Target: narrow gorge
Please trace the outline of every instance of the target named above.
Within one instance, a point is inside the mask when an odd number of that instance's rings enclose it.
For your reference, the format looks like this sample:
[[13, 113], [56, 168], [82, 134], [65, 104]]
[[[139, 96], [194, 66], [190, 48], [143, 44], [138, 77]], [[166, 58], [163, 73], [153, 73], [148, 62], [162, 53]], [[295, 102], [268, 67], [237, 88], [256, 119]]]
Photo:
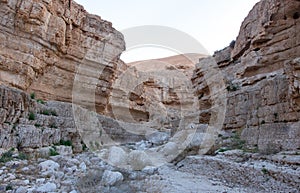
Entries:
[[90, 14], [80, 5], [72, 0], [0, 0], [0, 185], [0, 192], [26, 193], [47, 192], [183, 192], [300, 192], [300, 34], [300, 0], [262, 0], [255, 5], [241, 25], [237, 38], [226, 47], [210, 56], [199, 53], [184, 53], [170, 57], [125, 63], [120, 58], [126, 47], [124, 35], [112, 27], [111, 23], [96, 15]]

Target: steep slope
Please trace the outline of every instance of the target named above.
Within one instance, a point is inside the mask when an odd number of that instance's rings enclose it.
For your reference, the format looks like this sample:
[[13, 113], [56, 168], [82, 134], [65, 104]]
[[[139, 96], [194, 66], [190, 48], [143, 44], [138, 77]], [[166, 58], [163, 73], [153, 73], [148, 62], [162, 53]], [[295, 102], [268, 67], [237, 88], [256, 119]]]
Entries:
[[29, 93], [34, 91], [38, 97], [43, 99], [70, 102], [72, 101], [72, 91], [75, 76], [80, 89], [76, 94], [81, 99], [80, 103], [84, 106], [90, 108], [94, 107], [93, 95], [96, 94], [95, 103], [95, 107], [98, 112], [104, 112], [107, 105], [107, 98], [109, 94], [111, 84], [119, 68], [125, 64], [118, 58], [125, 48], [125, 45], [122, 34], [113, 28], [111, 23], [103, 20], [98, 16], [87, 13], [82, 6], [71, 0], [64, 1], [56, 0], [30, 1], [32, 0], [0, 0], [0, 7], [0, 83], [9, 86], [21, 89]]
[[[300, 21], [299, 17], [300, 9], [300, 2], [296, 0], [278, 1], [280, 0], [262, 0], [252, 9], [242, 24], [240, 31], [234, 46], [234, 42], [228, 47], [215, 53], [214, 57], [220, 69], [224, 75], [227, 86], [228, 97], [227, 104], [227, 111], [223, 128], [230, 131], [235, 130], [239, 136], [246, 141], [249, 147], [256, 148], [265, 153], [272, 153], [284, 150], [294, 150], [300, 148], [300, 134], [299, 77], [300, 38], [299, 34], [300, 26]], [[202, 73], [200, 61], [194, 74], [194, 79], [197, 89], [196, 93], [201, 93], [205, 95], [209, 95], [209, 90], [203, 90], [203, 86], [206, 82], [201, 81]], [[206, 104], [206, 108], [200, 110], [200, 114], [211, 115], [209, 102], [205, 96], [199, 101]], [[201, 120], [205, 122], [208, 118]]]

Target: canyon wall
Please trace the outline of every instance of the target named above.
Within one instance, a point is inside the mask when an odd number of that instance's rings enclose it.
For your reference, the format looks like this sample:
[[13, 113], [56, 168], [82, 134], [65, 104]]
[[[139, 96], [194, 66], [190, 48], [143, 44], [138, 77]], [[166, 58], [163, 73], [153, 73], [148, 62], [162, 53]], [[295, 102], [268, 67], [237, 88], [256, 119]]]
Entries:
[[107, 107], [107, 99], [111, 89], [111, 84], [119, 70], [125, 65], [119, 58], [120, 54], [125, 50], [125, 45], [122, 34], [114, 29], [111, 23], [103, 20], [98, 16], [87, 13], [82, 6], [71, 0], [44, 0], [40, 1], [22, 0], [0, 0], [0, 83], [5, 85], [23, 90], [29, 93], [35, 93], [38, 98], [58, 101], [71, 102], [74, 79], [77, 81], [77, 85], [81, 85], [75, 94], [78, 95], [78, 102], [84, 106], [90, 108], [95, 108], [97, 112], [104, 113]]
[[189, 114], [193, 113], [193, 106], [196, 106], [197, 101], [193, 93], [193, 91], [191, 79], [195, 65], [203, 55], [199, 54], [184, 54], [165, 58], [141, 61], [134, 62], [128, 64], [128, 69], [122, 72], [122, 74], [118, 77], [114, 83], [113, 90], [110, 97], [110, 102], [111, 116], [119, 120], [130, 122], [146, 122], [151, 123], [157, 129], [167, 128], [178, 129], [181, 119]]
[[[258, 149], [262, 152], [268, 153], [277, 152], [283, 150], [294, 150], [300, 148], [300, 101], [299, 84], [300, 76], [299, 72], [300, 66], [300, 37], [299, 33], [300, 29], [300, 1], [294, 0], [281, 1], [277, 0], [262, 0], [253, 8], [243, 22], [237, 39], [224, 49], [220, 51], [215, 52], [214, 57], [220, 70], [223, 74], [226, 85], [224, 92], [227, 92], [227, 110], [223, 129], [229, 131], [234, 130], [240, 134], [241, 139], [245, 140], [248, 145]], [[196, 94], [201, 97], [200, 104], [203, 104], [200, 109], [200, 122], [208, 122], [211, 115], [211, 102], [209, 97], [209, 90], [203, 78], [203, 72], [200, 61], [196, 68], [193, 79], [196, 89]]]

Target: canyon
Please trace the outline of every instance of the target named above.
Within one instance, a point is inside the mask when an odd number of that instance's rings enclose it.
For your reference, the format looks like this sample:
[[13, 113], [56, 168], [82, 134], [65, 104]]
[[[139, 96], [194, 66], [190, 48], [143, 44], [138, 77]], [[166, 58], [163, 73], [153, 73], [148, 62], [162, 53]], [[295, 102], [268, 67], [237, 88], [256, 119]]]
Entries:
[[179, 192], [185, 190], [191, 192], [295, 192], [299, 191], [300, 137], [300, 35], [300, 0], [262, 0], [255, 5], [243, 22], [237, 37], [229, 46], [209, 56], [198, 53], [186, 53], [166, 58], [139, 61], [127, 64], [119, 58], [126, 48], [123, 35], [99, 16], [90, 14], [80, 5], [74, 1], [48, 0], [37, 1], [23, 0], [0, 0], [0, 156], [0, 191], [15, 192]]

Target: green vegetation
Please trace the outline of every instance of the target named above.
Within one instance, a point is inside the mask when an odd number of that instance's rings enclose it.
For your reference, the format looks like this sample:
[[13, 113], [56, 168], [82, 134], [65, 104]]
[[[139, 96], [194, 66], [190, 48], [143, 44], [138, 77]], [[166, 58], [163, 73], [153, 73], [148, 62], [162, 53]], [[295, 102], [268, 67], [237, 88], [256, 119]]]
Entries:
[[269, 174], [269, 172], [266, 168], [262, 168], [262, 170], [261, 170], [263, 174]]
[[46, 104], [46, 102], [41, 99], [37, 99], [37, 103], [44, 104]]
[[18, 156], [18, 159], [25, 160], [29, 159], [29, 155], [23, 152], [20, 152]]
[[82, 150], [84, 151], [88, 149], [88, 146], [87, 148], [86, 144], [83, 143], [82, 146]]
[[52, 116], [58, 116], [57, 112], [55, 110], [51, 110], [50, 113]]
[[100, 144], [97, 142], [95, 142], [95, 144], [98, 150], [99, 148], [100, 150]]
[[35, 120], [36, 118], [35, 114], [32, 112], [30, 112], [29, 115], [28, 119], [31, 120]]
[[13, 190], [13, 189], [12, 185], [8, 184], [10, 185], [7, 185], [5, 189], [6, 191]]
[[232, 138], [232, 148], [235, 149], [244, 149], [244, 144], [245, 146], [246, 141], [241, 139], [240, 136], [241, 136], [241, 132], [239, 131], [240, 132], [235, 132], [233, 137]]
[[58, 116], [56, 112], [57, 111], [51, 110], [46, 110], [46, 109], [42, 111], [41, 110], [40, 114], [47, 115], [47, 116], [51, 115], [54, 116]]
[[259, 151], [257, 143], [256, 145], [253, 146], [255, 147], [249, 148], [244, 148], [246, 147], [243, 148], [244, 152], [254, 153], [258, 153]]
[[55, 146], [54, 148], [50, 148], [49, 151], [49, 156], [55, 156], [60, 154], [57, 152]]
[[72, 146], [72, 141], [68, 140], [59, 140], [61, 141], [57, 144], [54, 145], [61, 145], [68, 146]]
[[0, 159], [0, 162], [5, 163], [10, 161], [14, 158], [12, 157], [13, 155], [14, 148], [13, 148], [8, 151], [3, 153]]
[[217, 150], [217, 153], [220, 153], [225, 152], [231, 149], [225, 148], [221, 148]]
[[30, 94], [30, 98], [33, 99], [35, 99], [35, 93], [34, 92]]
[[58, 127], [54, 124], [56, 123], [52, 123], [48, 126], [51, 128], [56, 128]]
[[37, 123], [33, 125], [36, 127], [41, 127], [41, 125]]
[[48, 115], [49, 117], [50, 113], [48, 110], [42, 110], [44, 111], [39, 112], [44, 115]]
[[231, 82], [233, 81], [228, 81], [226, 89], [228, 90], [226, 91], [236, 91], [240, 89], [240, 88], [237, 84], [233, 83]]

